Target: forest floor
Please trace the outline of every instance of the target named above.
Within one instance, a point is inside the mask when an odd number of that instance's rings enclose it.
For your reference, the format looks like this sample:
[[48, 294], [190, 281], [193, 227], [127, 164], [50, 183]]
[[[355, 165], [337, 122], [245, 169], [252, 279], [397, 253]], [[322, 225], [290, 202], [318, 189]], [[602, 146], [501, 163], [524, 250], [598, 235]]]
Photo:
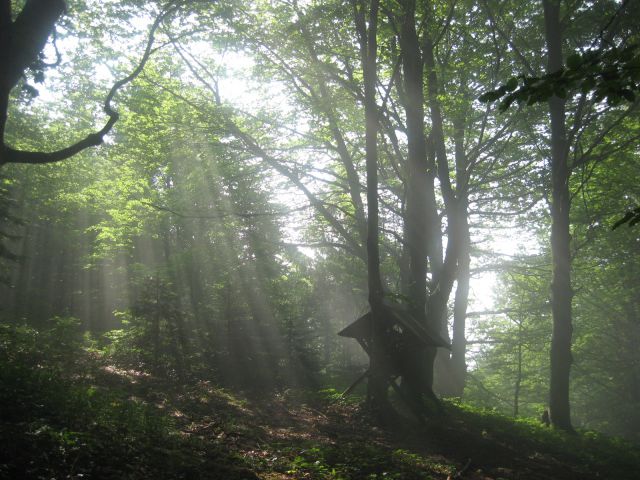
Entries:
[[319, 394], [291, 390], [267, 396], [232, 395], [205, 382], [183, 390], [168, 391], [162, 402], [175, 418], [183, 434], [209, 438], [235, 454], [254, 475], [237, 478], [286, 479], [458, 479], [490, 480], [509, 479], [636, 479], [640, 468], [640, 451], [621, 448], [604, 437], [560, 434], [533, 422], [517, 423], [495, 414], [466, 410], [458, 405], [446, 403], [444, 416], [421, 424], [409, 416], [396, 418], [395, 425], [382, 428], [374, 424], [360, 402], [343, 399], [330, 391]]
[[81, 375], [21, 368], [21, 363], [9, 362], [0, 371], [0, 478], [76, 479], [163, 478], [248, 480], [323, 479], [470, 479], [478, 480], [553, 479], [636, 479], [640, 470], [640, 448], [619, 440], [591, 433], [565, 435], [531, 421], [514, 421], [491, 412], [479, 411], [451, 402], [444, 402], [444, 416], [421, 423], [400, 414], [389, 427], [376, 426], [356, 398], [343, 398], [331, 389], [317, 393], [295, 390], [266, 394], [235, 393], [203, 380], [182, 385], [141, 372], [96, 362], [92, 370]]

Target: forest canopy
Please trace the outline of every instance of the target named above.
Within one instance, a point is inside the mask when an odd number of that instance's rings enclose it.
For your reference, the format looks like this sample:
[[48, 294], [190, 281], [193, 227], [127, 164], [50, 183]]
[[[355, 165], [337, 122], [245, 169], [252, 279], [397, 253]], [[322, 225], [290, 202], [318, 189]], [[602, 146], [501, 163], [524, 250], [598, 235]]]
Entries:
[[[408, 418], [422, 426], [441, 421], [452, 431], [451, 408], [468, 420], [474, 408], [537, 424], [539, 418], [564, 435], [583, 435], [586, 430], [640, 442], [640, 230], [639, 226], [640, 84], [639, 1], [381, 0], [184, 1], [0, 0], [0, 360], [2, 389], [26, 396], [25, 405], [46, 405], [71, 413], [68, 398], [79, 398], [88, 418], [130, 418], [103, 427], [125, 432], [140, 445], [165, 436], [162, 415], [144, 425], [144, 405], [165, 405], [174, 389], [234, 404], [230, 392], [277, 396], [290, 391], [320, 392], [346, 409], [350, 397], [377, 423], [387, 427]], [[325, 462], [314, 478], [361, 478], [324, 451], [308, 449], [287, 467], [295, 479]], [[12, 408], [0, 420], [27, 445], [45, 420], [36, 407]], [[139, 386], [148, 381], [154, 399], [138, 392], [114, 401], [120, 390], [110, 383], [118, 374]], [[0, 475], [20, 473], [19, 454], [13, 462], [0, 458]], [[247, 465], [210, 478], [252, 478]], [[69, 452], [49, 472], [71, 475]], [[46, 428], [65, 433], [81, 427], [51, 421]], [[168, 449], [206, 451], [202, 445], [173, 443]], [[92, 451], [73, 458], [88, 472]], [[37, 466], [28, 471], [34, 479], [48, 471]], [[156, 466], [131, 478], [147, 478]], [[10, 435], [0, 434], [1, 445], [10, 444]], [[446, 474], [463, 473], [464, 462]]]

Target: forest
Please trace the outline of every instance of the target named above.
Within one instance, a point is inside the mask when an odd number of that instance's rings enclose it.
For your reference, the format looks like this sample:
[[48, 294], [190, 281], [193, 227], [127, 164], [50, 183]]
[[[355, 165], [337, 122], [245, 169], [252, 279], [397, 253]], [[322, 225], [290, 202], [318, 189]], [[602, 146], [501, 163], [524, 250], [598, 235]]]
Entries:
[[637, 479], [640, 465], [640, 0], [0, 0], [0, 479], [393, 479], [472, 480]]

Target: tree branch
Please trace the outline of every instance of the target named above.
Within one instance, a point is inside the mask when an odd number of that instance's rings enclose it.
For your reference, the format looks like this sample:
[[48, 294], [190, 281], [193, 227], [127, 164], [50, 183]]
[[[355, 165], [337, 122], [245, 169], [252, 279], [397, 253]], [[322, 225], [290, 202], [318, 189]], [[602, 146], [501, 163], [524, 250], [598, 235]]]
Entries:
[[115, 95], [122, 87], [131, 82], [141, 73], [152, 52], [152, 48], [156, 31], [164, 19], [177, 10], [178, 6], [172, 6], [159, 15], [154, 22], [150, 30], [145, 51], [136, 68], [128, 75], [114, 84], [106, 97], [103, 109], [109, 118], [103, 128], [96, 132], [89, 134], [83, 139], [68, 147], [52, 152], [24, 151], [15, 149], [3, 144], [0, 153], [0, 166], [9, 163], [39, 164], [52, 163], [67, 159], [83, 150], [101, 144], [105, 135], [109, 133], [119, 118], [118, 112], [114, 110], [111, 103]]
[[228, 211], [215, 214], [185, 213], [174, 210], [167, 206], [155, 204], [150, 202], [141, 202], [157, 210], [167, 212], [182, 218], [199, 219], [208, 219], [217, 220], [229, 217], [250, 218], [273, 216], [283, 216], [310, 208], [309, 205], [287, 210], [268, 212], [255, 212], [251, 213], [245, 212], [238, 212]]

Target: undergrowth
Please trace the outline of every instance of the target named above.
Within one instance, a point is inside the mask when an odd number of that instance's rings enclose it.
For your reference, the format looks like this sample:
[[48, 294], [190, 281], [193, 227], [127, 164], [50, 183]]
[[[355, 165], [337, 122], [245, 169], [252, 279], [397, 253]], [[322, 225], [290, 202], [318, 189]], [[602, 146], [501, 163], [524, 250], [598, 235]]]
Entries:
[[443, 480], [469, 465], [463, 478], [504, 479], [635, 479], [640, 467], [640, 450], [636, 445], [591, 431], [571, 435], [557, 431], [530, 419], [514, 419], [456, 401], [444, 401], [444, 415], [420, 425], [408, 418], [395, 429], [377, 429], [367, 416], [359, 397], [345, 397], [331, 387], [318, 391], [288, 390], [277, 395], [245, 397], [222, 389], [208, 380], [176, 385], [175, 379], [160, 380], [145, 372], [115, 363], [108, 350], [82, 333], [78, 321], [71, 318], [56, 318], [46, 328], [38, 330], [24, 325], [0, 325], [0, 479], [83, 479], [251, 479], [368, 480], [376, 479]]
[[640, 466], [640, 447], [630, 441], [617, 437], [612, 437], [595, 431], [579, 430], [574, 434], [551, 428], [532, 418], [515, 418], [506, 416], [489, 409], [473, 407], [461, 401], [447, 401], [449, 414], [464, 425], [466, 429], [480, 432], [481, 437], [507, 445], [516, 445], [519, 450], [533, 456], [538, 455], [546, 455], [557, 456], [582, 466], [594, 473], [600, 473], [611, 478], [634, 478]]
[[256, 478], [238, 466], [240, 460], [201, 439], [184, 437], [175, 427], [172, 418], [159, 408], [131, 395], [127, 390], [110, 383], [105, 375], [100, 378], [103, 364], [95, 354], [91, 355], [84, 348], [87, 344], [75, 319], [54, 319], [49, 328], [39, 331], [29, 327], [0, 325], [0, 478], [12, 479], [86, 478], [112, 479], [131, 478], [190, 478]]

